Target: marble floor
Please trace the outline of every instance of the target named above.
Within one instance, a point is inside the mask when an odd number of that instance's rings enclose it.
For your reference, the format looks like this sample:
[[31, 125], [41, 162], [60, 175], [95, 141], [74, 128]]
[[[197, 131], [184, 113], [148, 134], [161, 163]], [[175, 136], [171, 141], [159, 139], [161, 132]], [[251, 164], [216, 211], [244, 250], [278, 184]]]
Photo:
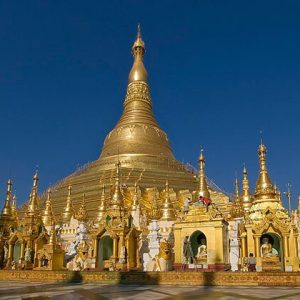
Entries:
[[81, 299], [101, 300], [110, 299], [118, 300], [123, 299], [148, 300], [165, 299], [183, 300], [186, 299], [216, 299], [220, 300], [241, 299], [246, 299], [250, 300], [259, 299], [283, 299], [290, 300], [295, 299], [300, 300], [300, 287], [205, 287], [183, 286], [150, 286], [128, 285], [115, 285], [89, 284], [60, 284], [38, 283], [10, 282], [0, 282], [0, 299], [33, 299], [37, 300], [52, 299], [66, 300], [70, 299], [74, 300]]

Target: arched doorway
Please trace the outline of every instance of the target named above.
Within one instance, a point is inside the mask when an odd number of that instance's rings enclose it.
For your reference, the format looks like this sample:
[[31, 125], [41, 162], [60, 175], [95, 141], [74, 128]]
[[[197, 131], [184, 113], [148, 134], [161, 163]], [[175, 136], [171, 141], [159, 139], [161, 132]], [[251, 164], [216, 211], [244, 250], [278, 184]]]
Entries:
[[206, 237], [204, 233], [198, 230], [194, 232], [190, 237], [191, 248], [192, 248], [194, 258], [195, 257], [197, 257], [198, 251], [200, 246], [201, 246], [206, 249], [207, 245], [207, 241]]
[[103, 268], [105, 259], [106, 260], [109, 260], [113, 253], [113, 240], [109, 235], [105, 235], [98, 240], [98, 246], [97, 261], [97, 265], [99, 268]]
[[18, 241], [14, 244], [13, 249], [13, 261], [16, 263], [18, 263], [20, 258], [21, 252], [21, 245], [19, 241]]
[[283, 257], [282, 240], [280, 236], [278, 234], [274, 233], [268, 233], [270, 232], [262, 234], [262, 235], [260, 239], [260, 255], [264, 258], [278, 258], [280, 262], [281, 270], [285, 269], [284, 268], [283, 265], [284, 261]]

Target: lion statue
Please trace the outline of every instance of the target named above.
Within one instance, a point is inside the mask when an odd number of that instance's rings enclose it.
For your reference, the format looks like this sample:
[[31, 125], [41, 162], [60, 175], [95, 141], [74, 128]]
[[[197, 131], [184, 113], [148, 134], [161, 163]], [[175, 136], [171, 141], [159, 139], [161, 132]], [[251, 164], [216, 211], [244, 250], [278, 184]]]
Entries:
[[160, 244], [159, 253], [148, 262], [147, 267], [146, 266], [147, 271], [161, 271], [159, 272], [170, 271], [172, 268], [172, 261], [173, 259], [172, 248], [170, 244], [166, 239], [162, 240]]

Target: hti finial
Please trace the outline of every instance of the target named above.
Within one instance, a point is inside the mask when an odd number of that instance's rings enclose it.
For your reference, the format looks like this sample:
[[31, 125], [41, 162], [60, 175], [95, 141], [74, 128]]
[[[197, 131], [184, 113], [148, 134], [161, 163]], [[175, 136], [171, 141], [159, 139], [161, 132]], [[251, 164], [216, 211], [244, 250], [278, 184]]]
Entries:
[[141, 38], [141, 30], [140, 23], [138, 23], [137, 32], [137, 38]]
[[263, 132], [264, 131], [260, 130], [260, 137], [261, 145], [263, 145]]

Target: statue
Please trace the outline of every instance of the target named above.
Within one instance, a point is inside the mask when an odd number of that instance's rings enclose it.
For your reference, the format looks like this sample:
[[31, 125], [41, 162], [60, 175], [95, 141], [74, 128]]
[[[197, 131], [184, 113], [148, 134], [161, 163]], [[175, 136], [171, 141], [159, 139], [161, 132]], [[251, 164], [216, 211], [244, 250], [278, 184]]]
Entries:
[[184, 201], [184, 205], [183, 212], [186, 213], [189, 211], [189, 207], [190, 203], [191, 202], [189, 197], [187, 197]]
[[196, 257], [199, 258], [206, 258], [207, 256], [207, 252], [206, 239], [204, 238], [203, 237], [200, 241], [200, 246], [199, 244], [198, 251]]
[[4, 246], [4, 261], [7, 261], [8, 255], [8, 248], [6, 244]]
[[160, 243], [160, 247], [158, 255], [155, 256], [156, 266], [157, 264], [157, 270], [155, 271], [170, 271], [172, 268], [172, 256], [171, 247], [170, 243], [166, 240], [165, 239]]
[[184, 259], [183, 264], [189, 264], [191, 260], [192, 258], [193, 260], [193, 252], [191, 246], [191, 244], [189, 240], [189, 236], [187, 236], [184, 238], [183, 247], [183, 255]]
[[261, 251], [261, 256], [264, 257], [268, 257], [277, 256], [278, 254], [277, 250], [273, 248], [271, 243], [269, 243], [269, 241], [268, 237], [264, 237], [262, 240]]
[[32, 258], [31, 256], [32, 252], [31, 248], [27, 247], [26, 246], [25, 253], [25, 261], [30, 263], [32, 262]]
[[120, 263], [124, 264], [126, 261], [126, 248], [124, 245], [121, 247], [119, 259], [119, 263]]

